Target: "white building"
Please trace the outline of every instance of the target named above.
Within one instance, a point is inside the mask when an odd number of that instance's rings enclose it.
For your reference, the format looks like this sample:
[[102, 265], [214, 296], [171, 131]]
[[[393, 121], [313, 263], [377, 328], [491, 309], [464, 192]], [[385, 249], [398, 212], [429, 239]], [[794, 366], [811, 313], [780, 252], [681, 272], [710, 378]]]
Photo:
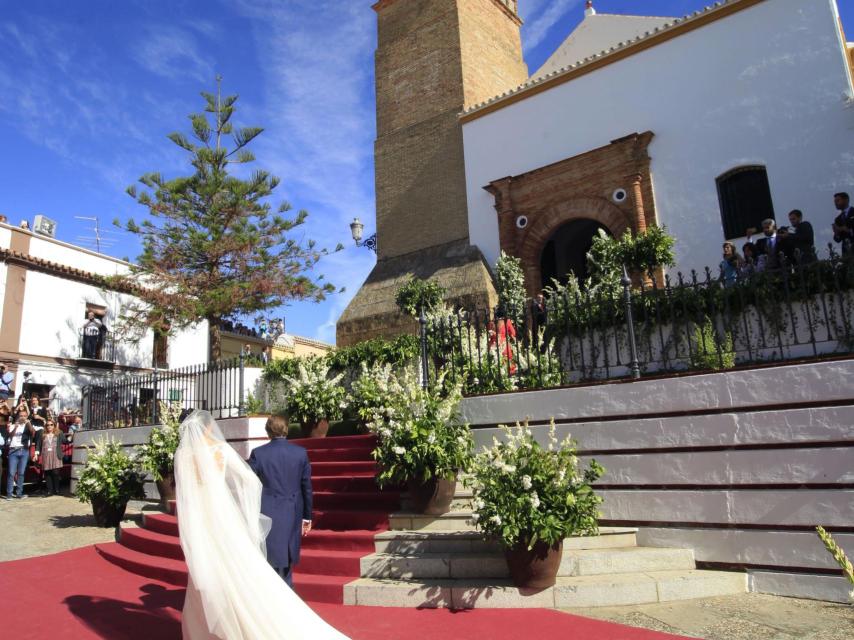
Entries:
[[[104, 288], [102, 277], [128, 273], [130, 265], [125, 262], [0, 222], [0, 304], [2, 311], [0, 326], [0, 359], [15, 375], [13, 386], [15, 397], [28, 390], [50, 398], [51, 408], [55, 411], [81, 406], [81, 388], [93, 381], [156, 368], [173, 368], [207, 362], [208, 338], [206, 323], [161, 340], [155, 349], [155, 335], [150, 331], [137, 343], [119, 340], [111, 331], [124, 308], [133, 300], [132, 295]], [[94, 357], [83, 357], [81, 329], [90, 310], [101, 318], [108, 330]]]
[[771, 215], [783, 226], [791, 209], [801, 209], [815, 228], [817, 247], [826, 247], [834, 214], [832, 193], [854, 190], [854, 97], [852, 51], [843, 34], [835, 0], [729, 0], [680, 19], [601, 15], [589, 3], [585, 19], [528, 83], [462, 113], [470, 242], [494, 265], [501, 249], [523, 259], [530, 293], [539, 289], [559, 267], [582, 263], [592, 235], [600, 227], [615, 235], [654, 223], [665, 225], [676, 238], [677, 265], [681, 271], [719, 265], [723, 240], [744, 241], [745, 230]]

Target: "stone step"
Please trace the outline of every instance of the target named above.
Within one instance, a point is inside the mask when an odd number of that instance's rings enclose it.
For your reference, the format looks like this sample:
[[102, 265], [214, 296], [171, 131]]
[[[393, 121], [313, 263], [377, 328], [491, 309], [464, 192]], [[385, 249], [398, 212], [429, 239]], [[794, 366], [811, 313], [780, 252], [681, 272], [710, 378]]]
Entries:
[[471, 520], [472, 513], [468, 511], [456, 511], [437, 516], [430, 516], [408, 512], [397, 512], [389, 515], [389, 526], [390, 530], [425, 531], [474, 531], [475, 529]]
[[[416, 556], [384, 553], [373, 554], [361, 558], [361, 576], [369, 578], [417, 580], [449, 578], [456, 579], [509, 579], [509, 572], [503, 553], [499, 552], [488, 553], [427, 553]], [[695, 568], [693, 551], [689, 549], [673, 548], [630, 547], [626, 548], [581, 550], [569, 549], [564, 551], [558, 575], [564, 577], [657, 571], [688, 570]]]
[[[495, 541], [486, 539], [482, 533], [473, 530], [465, 531], [428, 531], [395, 530], [378, 533], [375, 537], [375, 549], [377, 553], [387, 553], [401, 555], [419, 555], [424, 553], [501, 553], [501, 545]], [[636, 546], [636, 528], [616, 527], [600, 527], [600, 536], [575, 537], [564, 539], [564, 549], [587, 549], [620, 548]]]
[[[450, 506], [451, 512], [470, 512], [472, 507], [473, 491], [466, 489], [461, 489], [458, 482], [455, 494]], [[401, 500], [401, 510], [406, 511], [412, 509], [412, 504], [407, 494], [403, 494]]]
[[555, 586], [538, 592], [527, 592], [514, 587], [509, 580], [462, 580], [442, 579], [413, 581], [364, 578], [351, 582], [344, 587], [344, 605], [469, 609], [474, 608], [561, 608], [630, 605], [691, 599], [745, 593], [747, 589], [747, 577], [745, 573], [695, 570], [681, 570], [589, 576], [560, 577]]

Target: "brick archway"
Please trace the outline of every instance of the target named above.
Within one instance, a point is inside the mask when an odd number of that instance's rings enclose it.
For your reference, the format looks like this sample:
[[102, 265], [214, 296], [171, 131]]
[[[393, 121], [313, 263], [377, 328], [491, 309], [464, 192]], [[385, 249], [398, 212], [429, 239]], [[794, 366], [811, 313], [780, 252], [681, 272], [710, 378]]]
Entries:
[[612, 141], [607, 145], [529, 172], [496, 180], [484, 187], [495, 199], [500, 244], [502, 251], [521, 259], [529, 295], [535, 295], [541, 288], [541, 255], [546, 244], [558, 228], [572, 220], [591, 219], [605, 227], [617, 238], [627, 230], [638, 233], [657, 222], [648, 148], [655, 134], [648, 132], [634, 133]]
[[520, 239], [517, 256], [522, 262], [528, 294], [532, 296], [539, 292], [542, 280], [541, 267], [541, 256], [546, 245], [557, 230], [564, 225], [574, 220], [587, 219], [592, 220], [602, 225], [615, 237], [619, 237], [627, 230], [631, 229], [631, 220], [620, 208], [604, 198], [592, 197], [581, 197], [558, 203], [546, 209], [531, 222]]

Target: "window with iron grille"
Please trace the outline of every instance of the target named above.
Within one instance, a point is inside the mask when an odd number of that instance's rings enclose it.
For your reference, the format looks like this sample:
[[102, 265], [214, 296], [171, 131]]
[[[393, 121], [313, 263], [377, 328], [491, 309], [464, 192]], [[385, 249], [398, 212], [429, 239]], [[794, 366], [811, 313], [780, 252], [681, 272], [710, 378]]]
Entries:
[[744, 237], [748, 228], [759, 230], [764, 219], [775, 219], [767, 173], [764, 166], [745, 166], [731, 170], [716, 179], [724, 235], [726, 239]]

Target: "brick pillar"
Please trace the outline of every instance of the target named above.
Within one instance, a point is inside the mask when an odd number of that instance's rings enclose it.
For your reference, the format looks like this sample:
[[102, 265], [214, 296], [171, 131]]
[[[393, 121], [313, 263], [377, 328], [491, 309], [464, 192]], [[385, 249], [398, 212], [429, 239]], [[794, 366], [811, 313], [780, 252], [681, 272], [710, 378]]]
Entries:
[[639, 173], [628, 177], [632, 185], [633, 205], [634, 203], [635, 233], [643, 233], [647, 227], [645, 215], [642, 191], [642, 177]]

